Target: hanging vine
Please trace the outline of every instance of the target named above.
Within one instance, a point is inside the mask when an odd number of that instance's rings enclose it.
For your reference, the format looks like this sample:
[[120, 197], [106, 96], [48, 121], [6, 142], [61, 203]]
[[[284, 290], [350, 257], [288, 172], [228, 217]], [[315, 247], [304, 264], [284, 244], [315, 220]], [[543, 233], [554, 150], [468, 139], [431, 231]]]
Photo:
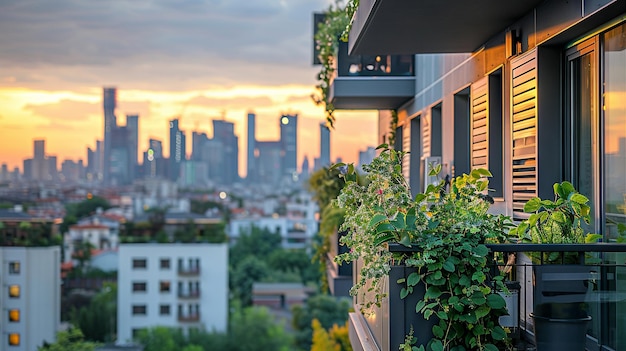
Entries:
[[319, 59], [321, 63], [321, 69], [317, 76], [319, 83], [316, 87], [318, 94], [311, 95], [316, 104], [325, 106], [327, 126], [332, 128], [335, 120], [334, 113], [335, 110], [333, 104], [328, 100], [330, 85], [335, 73], [335, 62], [337, 54], [339, 40], [346, 41], [350, 30], [351, 20], [358, 6], [359, 0], [351, 0], [343, 7], [341, 0], [337, 0], [334, 5], [331, 5], [325, 13], [325, 21], [320, 23], [314, 38], [319, 54]]

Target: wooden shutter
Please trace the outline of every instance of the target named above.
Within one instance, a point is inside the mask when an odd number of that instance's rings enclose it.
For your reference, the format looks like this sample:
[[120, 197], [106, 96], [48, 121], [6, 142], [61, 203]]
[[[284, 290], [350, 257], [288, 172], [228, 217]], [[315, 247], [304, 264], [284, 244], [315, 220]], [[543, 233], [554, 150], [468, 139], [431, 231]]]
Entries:
[[432, 111], [422, 120], [422, 147], [423, 145], [422, 152], [422, 157], [431, 157], [431, 131]]
[[471, 86], [471, 157], [471, 168], [489, 168], [488, 151], [489, 153], [488, 144], [489, 137], [488, 134], [489, 129], [488, 120], [488, 79], [485, 77], [478, 81]]
[[410, 178], [410, 164], [411, 158], [409, 153], [408, 153], [411, 149], [411, 125], [410, 120], [406, 120], [406, 122], [403, 127], [402, 138], [402, 151], [407, 152], [404, 156], [402, 160], [402, 170], [404, 177], [408, 182]]
[[537, 63], [536, 52], [512, 61], [512, 183], [512, 193], [513, 219], [520, 219], [528, 217], [523, 212], [523, 206], [526, 201], [536, 196], [538, 192], [537, 171]]

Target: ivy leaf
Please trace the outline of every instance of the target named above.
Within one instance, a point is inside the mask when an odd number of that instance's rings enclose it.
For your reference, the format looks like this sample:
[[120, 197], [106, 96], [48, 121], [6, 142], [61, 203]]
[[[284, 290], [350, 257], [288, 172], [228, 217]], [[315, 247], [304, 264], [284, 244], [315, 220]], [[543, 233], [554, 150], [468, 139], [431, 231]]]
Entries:
[[587, 197], [579, 193], [571, 193], [569, 199], [571, 201], [582, 205], [587, 203], [589, 200]]
[[414, 286], [418, 284], [420, 280], [420, 277], [418, 273], [414, 272], [410, 274], [407, 279], [407, 285], [412, 286]]
[[415, 196], [415, 202], [418, 203], [422, 202], [426, 197], [426, 195], [422, 193], [420, 193]]
[[483, 305], [476, 309], [476, 317], [479, 318], [479, 319], [488, 315], [491, 310], [491, 309], [489, 306]]
[[495, 326], [491, 333], [493, 338], [496, 340], [504, 340], [506, 337], [506, 333], [503, 328], [499, 326]]
[[441, 290], [436, 286], [429, 286], [424, 296], [424, 299], [435, 299], [441, 296], [442, 294]]
[[402, 288], [400, 292], [400, 298], [403, 299], [407, 297], [409, 292], [408, 293], [408, 289], [404, 288]]
[[420, 311], [424, 308], [426, 304], [425, 300], [420, 300], [416, 305], [416, 313], [420, 313]]
[[444, 350], [442, 341], [437, 339], [432, 339], [430, 345], [430, 350], [435, 351], [442, 351]]
[[396, 239], [395, 235], [391, 232], [385, 233], [387, 234], [377, 236], [374, 241], [374, 246], [379, 246], [383, 244], [384, 243], [395, 240]]
[[491, 344], [485, 344], [484, 346], [484, 350], [487, 351], [499, 351], [499, 350], [495, 345]]
[[385, 143], [382, 144], [377, 147], [376, 146], [376, 150], [382, 149], [386, 149], [389, 148], [389, 145]]
[[536, 197], [527, 201], [525, 205], [524, 206], [523, 211], [527, 213], [535, 212], [539, 210], [541, 206], [541, 199], [537, 197]]
[[370, 228], [375, 226], [384, 221], [388, 219], [386, 215], [382, 214], [376, 214], [370, 221], [368, 225]]
[[506, 306], [506, 303], [504, 299], [498, 294], [489, 294], [487, 297], [487, 305], [493, 309], [500, 309]]
[[443, 264], [443, 269], [444, 269], [449, 272], [454, 272], [455, 270], [455, 266], [453, 262], [452, 262], [449, 257]]
[[438, 338], [443, 338], [444, 334], [444, 330], [438, 325], [434, 325], [432, 328], [433, 335]]

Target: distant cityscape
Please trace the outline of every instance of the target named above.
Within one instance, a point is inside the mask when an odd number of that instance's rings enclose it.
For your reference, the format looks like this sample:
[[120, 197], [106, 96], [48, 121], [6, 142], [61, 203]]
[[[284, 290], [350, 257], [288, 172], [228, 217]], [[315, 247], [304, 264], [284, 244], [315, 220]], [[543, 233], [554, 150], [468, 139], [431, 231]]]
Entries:
[[[103, 87], [104, 139], [95, 141], [96, 148], [87, 147], [87, 160], [65, 160], [59, 165], [58, 156], [46, 154], [46, 139], [33, 140], [33, 157], [24, 159], [21, 173], [17, 166], [11, 171], [4, 162], [0, 169], [0, 181], [79, 182], [85, 182], [106, 186], [126, 186], [139, 179], [152, 178], [167, 179], [183, 187], [206, 188], [231, 185], [244, 180], [246, 184], [264, 184], [272, 186], [280, 184], [296, 183], [307, 178], [310, 172], [331, 164], [330, 147], [330, 131], [324, 123], [320, 123], [320, 156], [312, 160], [312, 165], [306, 155], [298, 171], [297, 159], [298, 151], [298, 114], [284, 114], [279, 116], [280, 140], [256, 140], [256, 115], [252, 112], [247, 114], [247, 170], [245, 179], [239, 179], [239, 137], [235, 133], [235, 124], [226, 120], [212, 119], [213, 135], [210, 139], [205, 132], [192, 131], [192, 151], [187, 153], [187, 132], [180, 129], [180, 116], [169, 121], [169, 157], [164, 157], [164, 141], [150, 137], [147, 149], [142, 152], [141, 164], [138, 159], [140, 115], [136, 114], [126, 114], [126, 125], [119, 125], [116, 114], [118, 90], [114, 87]], [[368, 147], [359, 153], [359, 165], [369, 163], [376, 153], [373, 147]]]

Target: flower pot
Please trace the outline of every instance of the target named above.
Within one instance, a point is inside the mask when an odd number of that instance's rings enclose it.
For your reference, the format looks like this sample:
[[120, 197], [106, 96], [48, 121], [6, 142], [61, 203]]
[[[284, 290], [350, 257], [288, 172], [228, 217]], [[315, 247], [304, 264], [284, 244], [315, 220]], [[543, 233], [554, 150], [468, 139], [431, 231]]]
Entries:
[[535, 306], [535, 311], [529, 314], [534, 321], [535, 331], [535, 342], [537, 347], [537, 351], [585, 351], [586, 337], [587, 326], [591, 318], [585, 311], [580, 308], [579, 304], [560, 303], [547, 303]]

